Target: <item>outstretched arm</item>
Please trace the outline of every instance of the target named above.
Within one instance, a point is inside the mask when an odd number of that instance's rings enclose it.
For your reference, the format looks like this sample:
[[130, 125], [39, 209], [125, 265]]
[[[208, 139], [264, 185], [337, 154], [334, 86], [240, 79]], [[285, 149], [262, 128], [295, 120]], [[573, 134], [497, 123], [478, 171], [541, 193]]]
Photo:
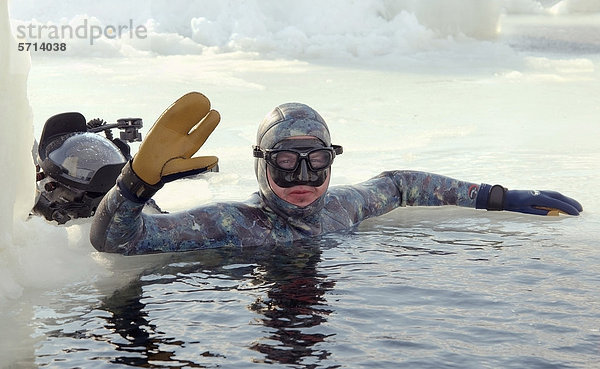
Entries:
[[479, 188], [478, 184], [459, 180], [445, 176], [425, 172], [415, 171], [394, 171], [382, 173], [391, 176], [395, 184], [402, 195], [402, 206], [431, 206], [452, 205], [466, 207], [475, 207]]
[[504, 210], [543, 215], [556, 215], [560, 212], [576, 216], [582, 209], [581, 205], [576, 201], [557, 192], [547, 191], [531, 191], [507, 190], [500, 186], [493, 186], [463, 181], [440, 175], [426, 172], [403, 170], [385, 172], [367, 181], [354, 186], [341, 186], [332, 190], [332, 195], [336, 196], [344, 209], [354, 209], [349, 216], [357, 223], [369, 217], [381, 215], [401, 206], [432, 206], [451, 205], [491, 210]]
[[541, 215], [556, 215], [560, 212], [571, 215], [578, 215], [583, 209], [579, 202], [554, 191], [509, 190], [499, 185], [477, 184], [457, 180], [447, 177], [429, 173], [410, 171], [396, 171], [391, 174], [403, 197], [402, 205], [419, 205], [423, 206], [452, 205], [471, 207], [496, 211], [502, 210]]
[[382, 215], [400, 206], [430, 206], [453, 205], [475, 208], [479, 188], [478, 184], [462, 181], [436, 174], [426, 172], [402, 170], [384, 172], [379, 175], [359, 184], [350, 186], [335, 186], [330, 191], [330, 197], [336, 200], [331, 202], [329, 207], [333, 218], [345, 218], [344, 223], [356, 224], [367, 218]]

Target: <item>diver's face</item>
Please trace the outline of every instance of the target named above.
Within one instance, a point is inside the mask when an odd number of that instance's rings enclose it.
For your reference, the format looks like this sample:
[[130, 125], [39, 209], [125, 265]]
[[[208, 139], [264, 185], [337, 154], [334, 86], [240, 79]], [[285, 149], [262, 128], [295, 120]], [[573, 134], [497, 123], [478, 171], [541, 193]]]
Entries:
[[323, 195], [327, 191], [329, 184], [330, 176], [328, 175], [324, 183], [317, 187], [305, 185], [299, 185], [285, 188], [277, 185], [272, 179], [268, 170], [267, 172], [267, 177], [271, 188], [276, 195], [287, 202], [300, 207], [306, 207]]
[[[295, 172], [282, 176], [280, 172], [275, 171], [271, 174], [272, 168], [267, 169], [267, 177], [270, 187], [277, 196], [287, 202], [300, 207], [306, 207], [323, 195], [327, 190], [329, 185], [331, 168], [329, 166], [317, 172], [310, 171], [305, 159], [298, 166]], [[322, 146], [320, 142], [315, 146], [316, 139], [311, 136], [296, 136], [285, 139], [284, 147], [275, 147], [286, 149], [295, 148], [304, 150]], [[320, 164], [318, 158], [314, 158], [311, 164], [316, 166]], [[287, 164], [288, 160], [282, 155], [279, 157], [283, 164]], [[293, 182], [288, 182], [277, 184], [288, 177]], [[273, 180], [273, 175], [278, 175], [278, 179]]]

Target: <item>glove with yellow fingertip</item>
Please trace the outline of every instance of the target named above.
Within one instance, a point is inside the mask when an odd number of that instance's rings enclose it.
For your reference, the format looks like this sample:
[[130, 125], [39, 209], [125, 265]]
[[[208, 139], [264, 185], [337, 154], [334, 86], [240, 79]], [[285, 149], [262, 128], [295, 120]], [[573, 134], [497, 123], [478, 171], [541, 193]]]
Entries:
[[209, 99], [201, 93], [191, 92], [181, 97], [163, 112], [146, 136], [134, 158], [123, 169], [117, 183], [123, 195], [133, 201], [142, 203], [148, 200], [167, 182], [190, 175], [209, 171], [217, 166], [218, 160], [217, 156], [206, 156], [192, 157], [200, 148], [219, 123], [220, 119], [219, 113], [211, 108]]

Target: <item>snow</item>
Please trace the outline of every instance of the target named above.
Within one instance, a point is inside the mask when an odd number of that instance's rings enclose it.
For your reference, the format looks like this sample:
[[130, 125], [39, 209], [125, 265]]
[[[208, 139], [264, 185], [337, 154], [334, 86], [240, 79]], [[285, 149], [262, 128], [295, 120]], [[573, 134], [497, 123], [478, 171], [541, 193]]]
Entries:
[[[250, 151], [257, 124], [272, 107], [287, 101], [302, 101], [316, 108], [330, 123], [334, 143], [344, 145], [344, 154], [336, 159], [333, 184], [354, 183], [387, 169], [421, 169], [469, 180], [503, 184], [511, 188], [543, 186], [566, 193], [584, 203], [586, 222], [594, 233], [600, 229], [599, 221], [591, 215], [598, 202], [588, 185], [597, 181], [600, 103], [596, 89], [600, 80], [600, 44], [597, 40], [600, 6], [598, 1], [473, 0], [335, 1], [165, 1], [12, 1], [0, 1], [0, 159], [6, 175], [0, 198], [0, 307], [0, 331], [26, 336], [31, 334], [8, 324], [12, 312], [1, 304], [15, 304], [66, 284], [99, 282], [111, 275], [114, 258], [94, 252], [87, 238], [88, 220], [60, 227], [27, 215], [35, 200], [35, 179], [31, 148], [46, 119], [59, 112], [80, 111], [89, 119], [99, 117], [111, 120], [126, 116], [142, 116], [145, 122], [144, 133], [164, 108], [185, 92], [196, 90], [206, 93], [225, 119], [202, 150], [220, 156], [222, 172], [194, 181], [177, 181], [157, 193], [156, 202], [172, 211], [215, 200], [243, 200], [256, 188]], [[66, 53], [18, 52], [17, 42], [58, 42], [47, 33], [51, 26], [82, 25], [101, 27], [128, 25], [147, 27], [148, 38], [123, 33], [119, 38], [68, 38]], [[46, 32], [42, 39], [16, 40], [19, 25]], [[16, 354], [0, 351], [0, 358]]]

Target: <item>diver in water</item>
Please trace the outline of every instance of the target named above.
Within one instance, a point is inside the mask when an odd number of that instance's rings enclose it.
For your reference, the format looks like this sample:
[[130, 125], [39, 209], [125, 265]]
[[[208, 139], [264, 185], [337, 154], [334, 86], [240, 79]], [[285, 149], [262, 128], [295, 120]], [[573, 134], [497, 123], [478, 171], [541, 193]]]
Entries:
[[358, 185], [329, 187], [332, 164], [336, 156], [342, 154], [342, 147], [331, 143], [330, 133], [324, 120], [315, 110], [303, 104], [291, 103], [278, 106], [267, 116], [259, 127], [253, 152], [259, 188], [247, 201], [215, 203], [172, 214], [148, 214], [142, 211], [145, 203], [160, 189], [165, 181], [210, 169], [217, 164], [217, 157], [192, 157], [212, 132], [220, 120], [219, 114], [210, 108], [210, 101], [203, 94], [191, 93], [182, 97], [164, 112], [151, 129], [134, 158], [125, 165], [116, 185], [103, 199], [94, 217], [90, 236], [93, 246], [100, 251], [118, 253], [126, 255], [194, 250], [228, 245], [249, 246], [290, 243], [296, 240], [351, 228], [368, 218], [381, 215], [401, 206], [428, 206], [451, 205], [491, 210], [504, 210], [543, 215], [563, 213], [578, 215], [583, 209], [577, 201], [552, 191], [508, 190], [502, 186], [470, 183], [431, 173], [412, 171], [388, 171]]

